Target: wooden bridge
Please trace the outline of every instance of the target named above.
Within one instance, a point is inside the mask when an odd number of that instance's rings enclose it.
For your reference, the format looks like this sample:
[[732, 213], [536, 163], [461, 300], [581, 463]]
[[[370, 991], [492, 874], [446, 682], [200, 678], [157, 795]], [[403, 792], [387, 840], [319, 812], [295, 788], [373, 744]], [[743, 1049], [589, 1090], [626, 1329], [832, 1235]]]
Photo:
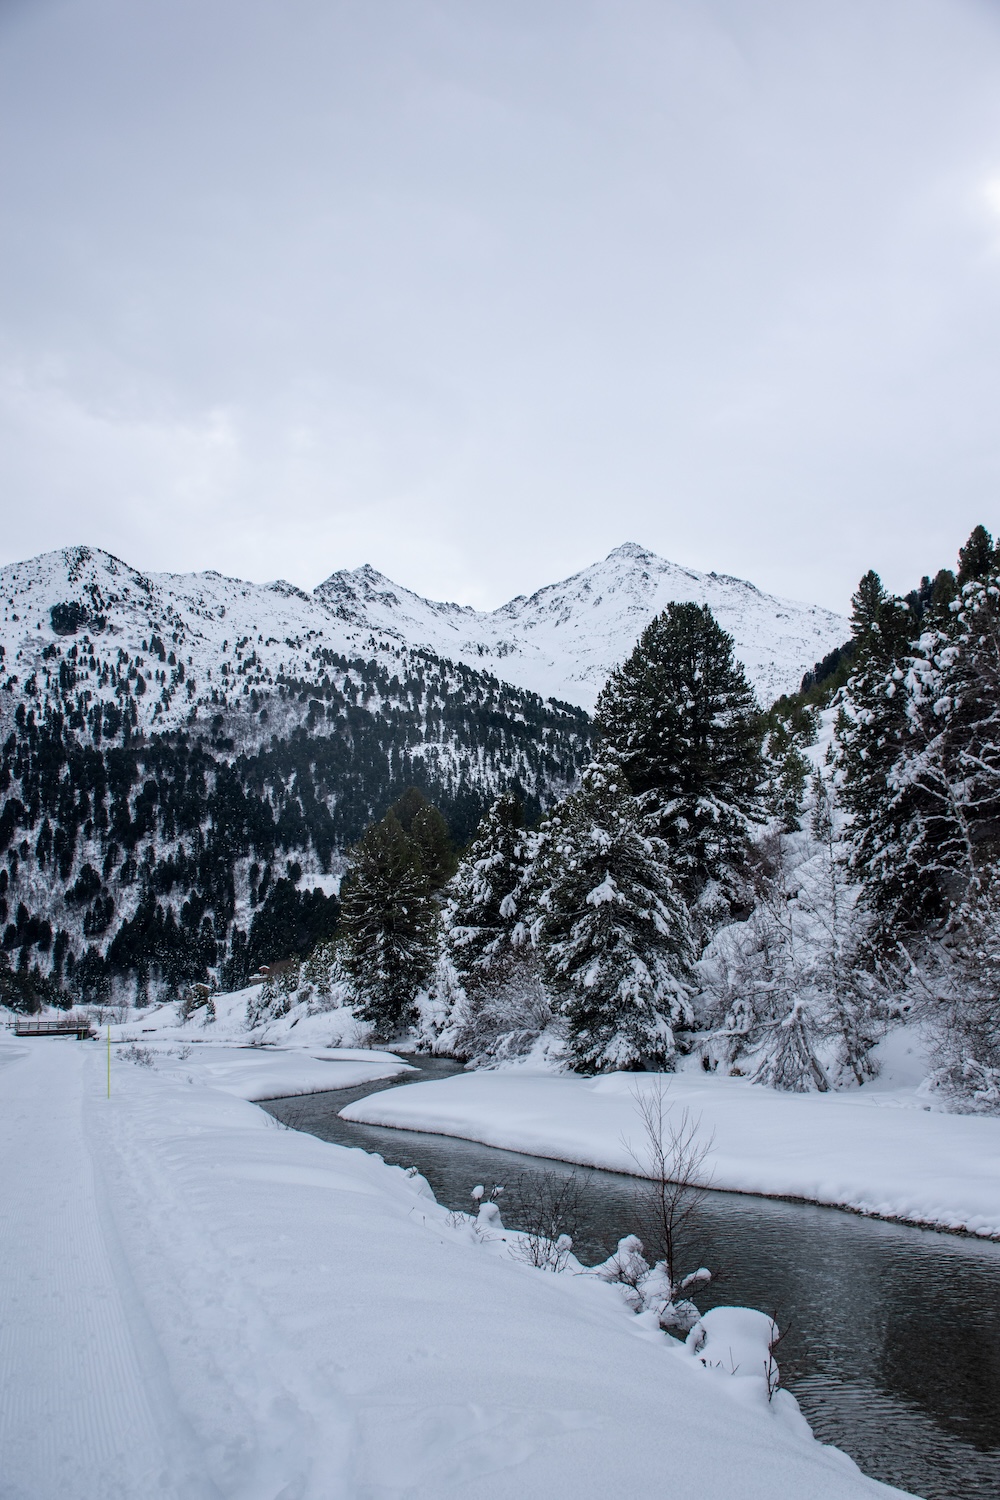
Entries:
[[74, 1036], [79, 1040], [88, 1039], [92, 1034], [92, 1028], [88, 1022], [57, 1020], [16, 1020], [14, 1027], [15, 1036]]

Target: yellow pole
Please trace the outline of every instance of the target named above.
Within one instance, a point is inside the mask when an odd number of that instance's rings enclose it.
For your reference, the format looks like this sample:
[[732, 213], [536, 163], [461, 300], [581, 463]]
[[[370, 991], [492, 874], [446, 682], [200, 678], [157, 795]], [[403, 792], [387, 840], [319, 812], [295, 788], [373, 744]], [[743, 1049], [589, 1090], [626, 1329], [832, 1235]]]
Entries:
[[110, 1037], [110, 1023], [108, 1023], [107, 1030], [107, 1097], [110, 1098], [110, 1064], [111, 1060]]

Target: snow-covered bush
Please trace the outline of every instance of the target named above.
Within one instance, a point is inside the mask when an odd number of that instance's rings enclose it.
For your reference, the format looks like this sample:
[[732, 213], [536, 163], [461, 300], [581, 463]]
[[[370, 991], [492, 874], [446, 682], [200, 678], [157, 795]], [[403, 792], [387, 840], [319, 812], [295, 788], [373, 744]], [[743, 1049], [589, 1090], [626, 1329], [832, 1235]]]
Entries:
[[634, 1313], [652, 1313], [663, 1331], [687, 1333], [698, 1322], [700, 1315], [696, 1306], [685, 1293], [707, 1283], [711, 1279], [708, 1270], [700, 1270], [674, 1283], [662, 1260], [651, 1265], [645, 1256], [643, 1243], [635, 1234], [621, 1238], [613, 1255], [592, 1269], [594, 1275], [619, 1287], [626, 1303]]
[[116, 1056], [123, 1061], [127, 1061], [142, 1067], [152, 1068], [155, 1064], [155, 1055], [152, 1049], [135, 1043], [116, 1048]]
[[512, 1243], [512, 1253], [532, 1266], [558, 1273], [568, 1268], [575, 1238], [586, 1216], [588, 1206], [587, 1179], [576, 1172], [545, 1171], [521, 1174], [512, 1186], [510, 1196], [518, 1223], [518, 1239]]
[[438, 1050], [466, 1060], [469, 1068], [488, 1068], [526, 1056], [553, 1020], [549, 998], [541, 977], [537, 956], [532, 949], [526, 948], [520, 952], [508, 954], [503, 961], [494, 965], [488, 976], [466, 990], [455, 992], [447, 1026], [439, 1033]]
[[771, 1317], [757, 1310], [738, 1307], [720, 1307], [711, 1310], [698, 1319], [689, 1332], [685, 1346], [690, 1354], [707, 1368], [746, 1379], [758, 1379], [763, 1383], [768, 1399], [772, 1400], [778, 1392], [780, 1381], [774, 1350], [781, 1337], [777, 1324]]

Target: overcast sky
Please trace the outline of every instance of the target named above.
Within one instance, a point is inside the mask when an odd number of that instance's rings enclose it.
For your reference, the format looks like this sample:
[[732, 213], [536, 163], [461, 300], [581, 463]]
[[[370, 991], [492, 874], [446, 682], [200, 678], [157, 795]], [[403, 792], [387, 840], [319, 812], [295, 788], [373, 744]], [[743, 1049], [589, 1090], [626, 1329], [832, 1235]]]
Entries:
[[901, 589], [952, 558], [976, 520], [1000, 530], [1000, 2], [960, 0], [0, 0], [0, 562], [81, 541], [102, 546], [144, 569], [204, 569], [312, 586], [333, 570], [367, 561], [419, 592], [487, 607], [564, 576], [630, 539], [685, 565], [734, 573], [776, 592], [842, 609], [866, 567]]

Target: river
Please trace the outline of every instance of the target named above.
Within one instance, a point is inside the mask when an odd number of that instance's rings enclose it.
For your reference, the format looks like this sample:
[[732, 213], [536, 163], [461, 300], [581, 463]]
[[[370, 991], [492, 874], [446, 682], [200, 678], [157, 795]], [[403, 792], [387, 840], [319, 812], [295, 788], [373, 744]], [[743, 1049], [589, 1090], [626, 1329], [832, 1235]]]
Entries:
[[[1000, 1497], [1000, 1244], [889, 1224], [829, 1208], [711, 1191], [698, 1209], [684, 1265], [706, 1265], [720, 1273], [709, 1291], [696, 1299], [702, 1310], [719, 1303], [753, 1306], [773, 1314], [785, 1334], [777, 1353], [784, 1385], [794, 1393], [818, 1437], [848, 1451], [867, 1474], [931, 1500], [964, 1500], [978, 1496]], [[347, 1123], [337, 1113], [350, 1101], [415, 1078], [411, 1074], [398, 1081], [263, 1102], [262, 1106], [283, 1123], [321, 1138], [379, 1153], [388, 1163], [419, 1167], [440, 1202], [453, 1209], [472, 1209], [471, 1187], [505, 1184], [502, 1208], [505, 1223], [518, 1228], [517, 1186], [556, 1172], [580, 1181], [584, 1206], [573, 1249], [586, 1264], [603, 1259], [636, 1224], [637, 1182], [631, 1177], [600, 1170], [591, 1171], [445, 1136]], [[461, 1068], [447, 1059], [413, 1059], [424, 1078], [442, 1077]]]

